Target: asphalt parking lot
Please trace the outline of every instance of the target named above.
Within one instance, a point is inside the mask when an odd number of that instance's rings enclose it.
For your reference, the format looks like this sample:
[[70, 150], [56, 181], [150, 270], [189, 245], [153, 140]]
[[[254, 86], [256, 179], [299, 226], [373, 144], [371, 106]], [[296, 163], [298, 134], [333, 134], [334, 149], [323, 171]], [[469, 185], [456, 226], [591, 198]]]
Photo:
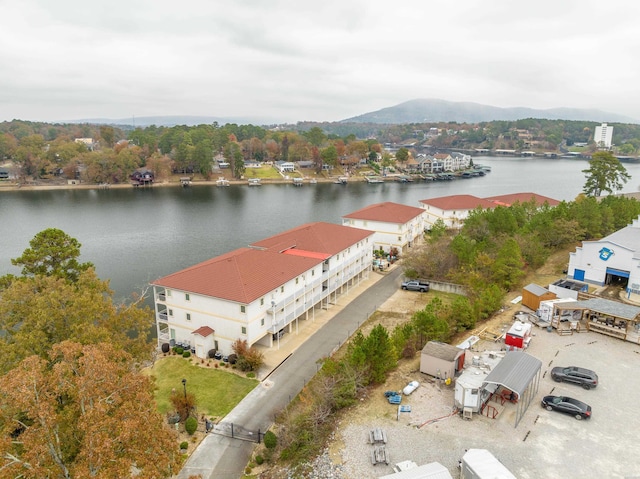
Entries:
[[[446, 466], [455, 478], [459, 477], [457, 465], [465, 450], [471, 448], [487, 448], [517, 477], [523, 479], [546, 478], [640, 478], [640, 457], [638, 453], [640, 422], [639, 408], [640, 388], [640, 346], [591, 332], [563, 336], [534, 327], [535, 335], [527, 352], [543, 361], [538, 393], [516, 429], [514, 425], [515, 405], [507, 404], [495, 420], [480, 415], [466, 421], [457, 415], [445, 418], [453, 403], [453, 390], [440, 388], [423, 376], [420, 388], [402, 403], [412, 405], [413, 412], [397, 421], [395, 414], [358, 420], [357, 415], [343, 423], [340, 438], [343, 446], [342, 459], [346, 478], [377, 477], [391, 473], [393, 463], [411, 459], [419, 465], [436, 461]], [[540, 399], [547, 394], [566, 395], [583, 401], [592, 406], [592, 419], [580, 421], [571, 416], [542, 409]], [[586, 390], [577, 385], [552, 381], [549, 375], [552, 367], [573, 365], [592, 369], [598, 373], [600, 383], [596, 389]], [[372, 465], [365, 438], [371, 427], [383, 427], [388, 437], [387, 449], [391, 460], [390, 465]], [[477, 345], [478, 350], [497, 350], [502, 345], [489, 342], [482, 342]], [[428, 418], [440, 418], [431, 423]]]

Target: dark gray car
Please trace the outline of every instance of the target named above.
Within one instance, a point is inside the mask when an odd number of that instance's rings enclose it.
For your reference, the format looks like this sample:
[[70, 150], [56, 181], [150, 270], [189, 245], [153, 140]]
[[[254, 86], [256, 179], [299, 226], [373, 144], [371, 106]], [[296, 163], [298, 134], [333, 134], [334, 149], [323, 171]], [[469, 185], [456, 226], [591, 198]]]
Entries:
[[568, 367], [556, 367], [552, 369], [551, 374], [552, 379], [557, 382], [569, 382], [581, 385], [585, 389], [595, 388], [598, 383], [598, 377], [596, 373], [588, 369], [572, 366]]
[[550, 411], [556, 411], [572, 415], [578, 420], [585, 419], [589, 419], [591, 416], [591, 407], [585, 403], [576, 399], [564, 396], [545, 396], [541, 402], [542, 407], [543, 407]]

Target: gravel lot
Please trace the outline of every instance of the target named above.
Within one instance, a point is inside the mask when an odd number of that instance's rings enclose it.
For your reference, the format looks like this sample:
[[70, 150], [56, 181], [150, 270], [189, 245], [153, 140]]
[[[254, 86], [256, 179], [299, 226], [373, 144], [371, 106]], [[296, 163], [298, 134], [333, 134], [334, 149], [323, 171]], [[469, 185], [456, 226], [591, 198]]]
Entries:
[[[458, 462], [467, 448], [482, 448], [490, 450], [517, 477], [522, 479], [595, 477], [612, 478], [640, 478], [640, 456], [637, 452], [640, 419], [637, 413], [640, 388], [637, 372], [640, 366], [640, 346], [593, 333], [581, 333], [563, 337], [534, 327], [535, 336], [527, 352], [542, 361], [542, 375], [537, 395], [518, 426], [514, 429], [515, 405], [506, 404], [496, 419], [475, 415], [472, 420], [464, 420], [458, 415], [451, 415], [453, 404], [453, 387], [439, 386], [420, 373], [413, 373], [411, 379], [419, 380], [422, 386], [402, 403], [412, 405], [412, 413], [401, 413], [400, 421], [396, 419], [397, 405], [372, 406], [374, 401], [380, 404], [379, 398], [370, 398], [343, 419], [336, 433], [331, 458], [342, 466], [333, 469], [331, 476], [352, 479], [372, 478], [392, 473], [392, 464], [411, 459], [419, 465], [436, 461], [448, 468], [455, 479], [459, 476]], [[540, 399], [546, 394], [564, 394], [584, 401], [592, 406], [593, 416], [590, 420], [579, 421], [570, 416], [544, 410], [540, 406]], [[576, 365], [596, 370], [601, 382], [596, 389], [587, 391], [576, 385], [553, 382], [548, 375], [552, 367]], [[375, 427], [384, 428], [388, 438], [387, 448], [391, 465], [372, 465], [370, 459], [372, 446], [367, 443], [368, 432]], [[482, 342], [476, 345], [475, 350], [498, 350], [501, 344]]]

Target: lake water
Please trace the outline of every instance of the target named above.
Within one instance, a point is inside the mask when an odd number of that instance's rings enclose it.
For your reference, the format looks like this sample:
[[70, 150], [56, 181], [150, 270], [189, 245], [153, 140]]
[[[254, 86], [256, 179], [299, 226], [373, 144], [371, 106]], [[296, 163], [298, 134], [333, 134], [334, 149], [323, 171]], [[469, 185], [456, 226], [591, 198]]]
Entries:
[[[587, 160], [478, 157], [473, 161], [492, 167], [492, 172], [483, 177], [442, 182], [389, 183], [381, 184], [353, 183], [346, 185], [320, 184], [298, 187], [288, 184], [249, 187], [245, 185], [222, 188], [214, 186], [136, 188], [93, 190], [0, 191], [0, 274], [20, 272], [9, 260], [20, 256], [34, 235], [47, 228], [59, 228], [82, 243], [81, 260], [94, 263], [99, 277], [110, 280], [118, 298], [128, 296], [153, 280], [199, 262], [307, 222], [318, 221], [340, 223], [342, 216], [370, 204], [386, 201], [419, 206], [419, 200], [456, 194], [469, 194], [481, 197], [520, 192], [532, 192], [560, 200], [573, 200], [582, 190], [585, 180], [582, 170], [588, 168]], [[640, 164], [624, 164], [632, 178], [622, 192], [636, 192], [640, 181]]]

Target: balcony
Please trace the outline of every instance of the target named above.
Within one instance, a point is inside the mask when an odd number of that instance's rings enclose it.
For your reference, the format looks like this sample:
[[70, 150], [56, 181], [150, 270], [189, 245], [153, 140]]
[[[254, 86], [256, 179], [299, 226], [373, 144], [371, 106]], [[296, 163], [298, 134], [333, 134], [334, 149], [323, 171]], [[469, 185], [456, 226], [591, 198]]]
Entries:
[[161, 302], [166, 302], [166, 294], [164, 293], [158, 293], [156, 297], [156, 301]]

